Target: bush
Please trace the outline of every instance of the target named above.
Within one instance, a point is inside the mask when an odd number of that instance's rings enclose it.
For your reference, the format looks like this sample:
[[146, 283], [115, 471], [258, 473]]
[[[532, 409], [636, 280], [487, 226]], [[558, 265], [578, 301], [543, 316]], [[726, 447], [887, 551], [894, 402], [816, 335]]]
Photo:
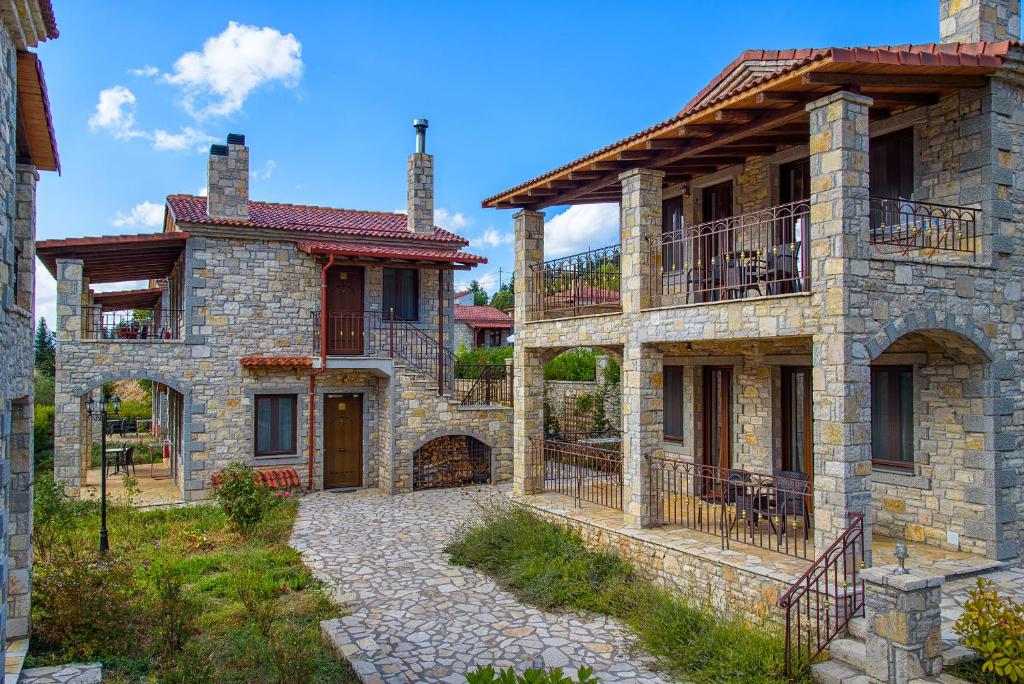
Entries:
[[149, 570], [149, 613], [155, 650], [158, 661], [166, 666], [182, 650], [194, 631], [198, 612], [194, 602], [184, 591], [184, 580], [181, 574], [165, 562], [156, 562]]
[[977, 587], [969, 592], [969, 599], [964, 605], [964, 612], [955, 624], [954, 631], [961, 636], [961, 642], [981, 655], [983, 673], [993, 673], [1011, 682], [1024, 681], [1024, 605], [1016, 602], [991, 588], [991, 582], [978, 578]]
[[266, 638], [270, 638], [272, 626], [277, 612], [277, 598], [285, 589], [284, 585], [275, 583], [263, 573], [254, 568], [244, 567], [235, 571], [232, 576], [235, 593], [247, 612], [249, 623], [255, 626], [260, 635]]
[[216, 496], [230, 522], [245, 537], [251, 536], [255, 529], [267, 516], [270, 511], [276, 506], [279, 499], [271, 495], [268, 489], [258, 484], [254, 470], [249, 466], [234, 462], [221, 472], [221, 482], [215, 489]]
[[570, 350], [558, 355], [546, 364], [544, 370], [544, 379], [558, 381], [594, 381], [596, 377], [596, 355], [592, 349], [579, 348]]
[[37, 404], [34, 408], [34, 423], [33, 427], [34, 439], [34, 457], [35, 469], [37, 473], [52, 471], [53, 467], [54, 421], [54, 415], [55, 407], [51, 405]]
[[55, 381], [54, 376], [37, 371], [34, 374], [34, 400], [37, 405], [47, 405], [52, 406], [55, 402]]
[[471, 367], [482, 365], [504, 365], [505, 361], [513, 356], [513, 347], [509, 345], [500, 347], [480, 347], [470, 350], [461, 345], [456, 355], [455, 371], [457, 378], [478, 378], [479, 370]]
[[549, 671], [531, 668], [526, 670], [522, 675], [518, 674], [510, 667], [503, 671], [496, 672], [492, 665], [486, 665], [466, 674], [467, 684], [598, 684], [599, 680], [593, 676], [593, 669], [586, 667], [579, 668], [577, 680], [565, 676], [560, 668], [555, 668]]

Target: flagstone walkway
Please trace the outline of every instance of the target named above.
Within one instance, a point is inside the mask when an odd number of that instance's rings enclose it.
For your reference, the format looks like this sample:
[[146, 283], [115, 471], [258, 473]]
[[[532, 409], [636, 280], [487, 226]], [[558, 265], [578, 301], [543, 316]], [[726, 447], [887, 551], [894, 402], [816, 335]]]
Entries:
[[521, 669], [540, 663], [574, 674], [578, 666], [591, 666], [602, 681], [651, 683], [668, 681], [650, 671], [632, 647], [629, 630], [612, 620], [595, 615], [555, 614], [526, 606], [480, 573], [449, 564], [441, 547], [464, 522], [478, 517], [483, 503], [503, 496], [499, 487], [484, 486], [387, 496], [371, 491], [344, 493], [322, 492], [303, 497], [291, 542], [314, 572], [334, 589], [337, 599], [353, 606], [349, 616], [323, 622], [323, 631], [367, 683], [464, 682], [466, 672], [484, 664]]

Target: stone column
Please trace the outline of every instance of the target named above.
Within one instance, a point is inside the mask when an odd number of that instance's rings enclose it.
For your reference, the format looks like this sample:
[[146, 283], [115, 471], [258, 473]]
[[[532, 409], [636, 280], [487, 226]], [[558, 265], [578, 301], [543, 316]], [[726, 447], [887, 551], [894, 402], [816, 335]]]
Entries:
[[653, 274], [660, 273], [661, 252], [653, 253], [650, 247], [649, 237], [662, 233], [662, 187], [664, 172], [650, 169], [633, 169], [620, 175], [622, 194], [620, 209], [621, 248], [620, 267], [620, 288], [623, 313], [629, 313], [656, 306], [660, 303], [660, 287], [652, 287]]
[[1006, 40], [1019, 40], [1021, 23], [1020, 14], [1020, 0], [940, 0], [939, 6], [940, 16], [940, 38], [942, 43], [967, 43], [983, 41], [995, 42]]
[[70, 345], [76, 345], [81, 338], [82, 320], [82, 302], [85, 286], [83, 261], [75, 259], [58, 259], [56, 264], [57, 276], [57, 324], [55, 329], [56, 347], [54, 446], [55, 480], [64, 485], [69, 496], [78, 496], [83, 482], [82, 469], [84, 465], [80, 458], [83, 412], [81, 398], [73, 395], [70, 389], [70, 370], [64, 367], [63, 349]]
[[651, 346], [644, 346], [637, 343], [627, 343], [623, 354], [621, 387], [622, 391], [623, 477], [623, 501], [626, 520], [632, 524], [648, 528], [651, 523], [649, 504], [650, 495], [648, 475], [649, 471], [645, 456], [661, 456], [663, 444], [663, 372], [661, 351]]
[[865, 615], [868, 625], [866, 646], [865, 670], [870, 681], [900, 684], [938, 675], [942, 670], [941, 616], [940, 612], [941, 588], [945, 579], [941, 576], [925, 576], [912, 571], [908, 574], [894, 574], [892, 567], [867, 568], [862, 573], [865, 586]]
[[539, 453], [531, 447], [532, 439], [543, 437], [543, 411], [544, 399], [543, 356], [539, 349], [530, 349], [530, 329], [527, 323], [542, 295], [536, 289], [537, 282], [530, 267], [543, 263], [544, 254], [544, 213], [524, 209], [514, 215], [515, 255], [515, 296], [514, 319], [516, 330], [513, 361], [514, 368], [513, 387], [514, 392], [513, 489], [516, 494], [533, 494], [543, 491], [543, 464]]
[[806, 105], [810, 116], [810, 158], [811, 180], [810, 219], [812, 292], [821, 322], [813, 340], [813, 375], [815, 547], [820, 553], [847, 528], [850, 513], [863, 513], [865, 547], [869, 564], [871, 547], [870, 374], [869, 361], [864, 343], [864, 320], [871, 315], [870, 305], [859, 283], [867, 275], [868, 199], [868, 109], [871, 99], [851, 92], [839, 92]]

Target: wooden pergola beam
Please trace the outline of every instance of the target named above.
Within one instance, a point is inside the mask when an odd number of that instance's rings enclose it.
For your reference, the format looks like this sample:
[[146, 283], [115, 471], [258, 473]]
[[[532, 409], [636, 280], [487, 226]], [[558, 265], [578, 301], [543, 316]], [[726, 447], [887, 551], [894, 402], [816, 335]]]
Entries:
[[814, 72], [804, 73], [800, 80], [806, 85], [852, 85], [901, 88], [910, 87], [945, 89], [975, 88], [985, 86], [988, 80], [986, 76], [973, 76], [930, 74], [888, 74], [866, 73]]

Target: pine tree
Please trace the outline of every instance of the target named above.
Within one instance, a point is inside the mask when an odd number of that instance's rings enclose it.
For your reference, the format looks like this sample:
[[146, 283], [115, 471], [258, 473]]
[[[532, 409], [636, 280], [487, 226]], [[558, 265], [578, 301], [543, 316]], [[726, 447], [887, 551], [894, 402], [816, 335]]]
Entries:
[[36, 330], [35, 341], [35, 367], [43, 374], [53, 378], [55, 371], [55, 357], [56, 353], [55, 336], [54, 332], [49, 329], [47, 324], [45, 318], [41, 318]]

